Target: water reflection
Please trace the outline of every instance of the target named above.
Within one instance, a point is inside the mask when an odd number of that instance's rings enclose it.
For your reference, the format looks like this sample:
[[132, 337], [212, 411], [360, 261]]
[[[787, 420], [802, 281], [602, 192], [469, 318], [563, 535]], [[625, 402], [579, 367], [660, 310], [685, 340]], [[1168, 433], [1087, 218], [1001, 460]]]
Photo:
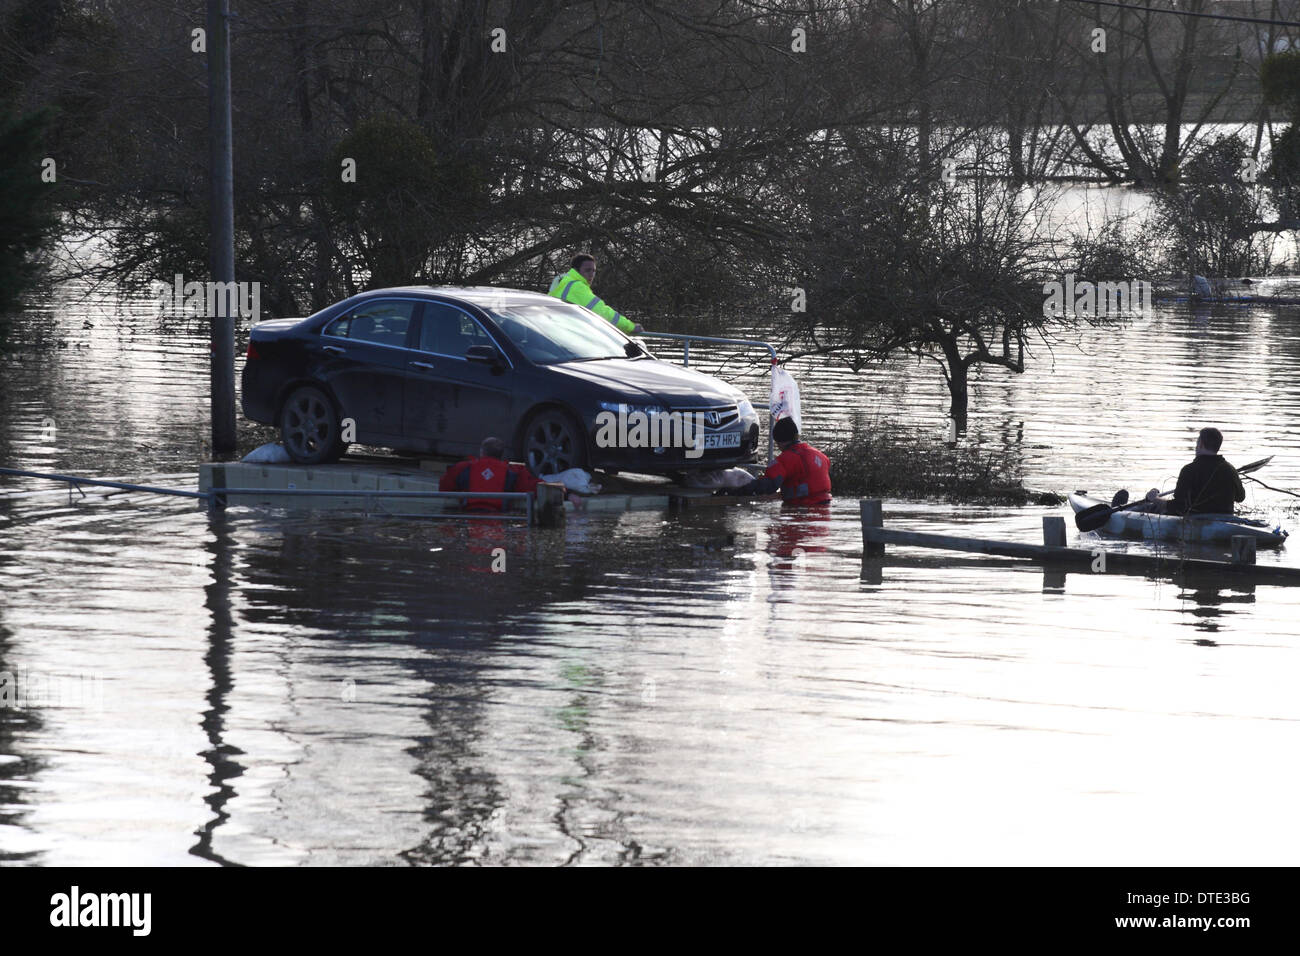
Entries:
[[3, 619], [3, 605], [0, 603], [0, 685], [0, 762], [0, 862], [14, 864], [37, 860], [38, 852], [26, 823], [29, 781], [40, 772], [42, 761], [28, 752], [21, 742], [39, 734], [45, 729], [39, 708], [30, 706], [20, 682], [24, 673], [12, 655], [12, 636]]
[[[785, 508], [780, 514], [769, 522], [766, 531], [769, 568], [775, 570], [786, 570], [805, 567], [807, 555], [826, 552], [831, 530], [831, 511], [829, 507]], [[788, 580], [788, 576], [780, 576], [779, 580]]]
[[[1249, 583], [1242, 583], [1227, 587], [1208, 576], [1190, 576], [1184, 575], [1177, 578], [1180, 586], [1178, 613], [1192, 619], [1179, 622], [1206, 633], [1216, 633], [1229, 626], [1237, 612], [1230, 605], [1254, 605], [1256, 601], [1256, 586]], [[1215, 642], [1202, 639], [1195, 643], [1214, 646]]]
[[201, 725], [210, 746], [199, 754], [211, 767], [208, 779], [214, 790], [204, 797], [214, 816], [197, 831], [198, 841], [189, 851], [196, 856], [225, 866], [232, 863], [213, 850], [213, 833], [229, 816], [227, 805], [236, 790], [230, 781], [240, 776], [245, 769], [236, 758], [243, 752], [225, 742], [226, 715], [230, 708], [228, 699], [234, 684], [231, 662], [234, 623], [232, 609], [233, 537], [226, 509], [213, 509], [209, 516], [210, 537], [206, 549], [212, 556], [210, 571], [212, 580], [206, 587], [205, 607], [209, 613], [209, 648], [204, 660], [212, 683], [206, 695], [207, 708], [202, 715]]
[[[190, 505], [97, 494], [69, 501], [65, 490], [15, 482], [25, 497], [0, 501], [0, 668], [103, 676], [105, 710], [52, 706], [0, 709], [0, 860], [49, 864], [920, 863], [1022, 862], [1123, 864], [1184, 859], [1195, 828], [1195, 861], [1278, 862], [1300, 853], [1300, 832], [1280, 825], [1298, 781], [1286, 761], [1300, 715], [1294, 691], [1300, 590], [1108, 574], [1055, 575], [1034, 564], [891, 548], [886, 559], [862, 562], [857, 503], [841, 498], [827, 515], [784, 511], [774, 503], [575, 517], [564, 530], [237, 509], [214, 521]], [[1224, 422], [1244, 460], [1276, 452], [1270, 484], [1300, 486], [1299, 310], [1165, 311], [1120, 333], [1090, 334], [1017, 377], [988, 373], [977, 388], [971, 429], [981, 441], [1024, 451], [1031, 485], [1069, 489], [1147, 488], [1183, 463], [1196, 426]], [[194, 328], [175, 336], [108, 311], [83, 331], [81, 312], [58, 313], [89, 347], [0, 373], [0, 462], [192, 487], [205, 428], [206, 342]], [[825, 436], [877, 415], [943, 426], [943, 384], [900, 365], [852, 376], [810, 363], [798, 369], [807, 421]], [[1044, 510], [888, 502], [887, 522], [919, 531], [1038, 542]], [[1230, 829], [1208, 829], [1184, 793], [1257, 810]], [[751, 394], [765, 394], [762, 370], [749, 377]], [[1296, 563], [1287, 550], [1258, 560]]]

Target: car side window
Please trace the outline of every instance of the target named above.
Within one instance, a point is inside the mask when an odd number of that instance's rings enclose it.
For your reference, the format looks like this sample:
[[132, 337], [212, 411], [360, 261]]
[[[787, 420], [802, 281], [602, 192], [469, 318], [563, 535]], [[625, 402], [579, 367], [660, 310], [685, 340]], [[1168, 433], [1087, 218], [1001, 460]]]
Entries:
[[419, 348], [424, 351], [453, 356], [463, 357], [472, 345], [493, 345], [492, 340], [474, 319], [458, 308], [443, 303], [431, 302], [426, 304], [422, 324]]
[[323, 332], [327, 335], [342, 337], [354, 341], [397, 347], [405, 347], [407, 334], [417, 303], [413, 301], [395, 300], [380, 300], [363, 306], [330, 324]]

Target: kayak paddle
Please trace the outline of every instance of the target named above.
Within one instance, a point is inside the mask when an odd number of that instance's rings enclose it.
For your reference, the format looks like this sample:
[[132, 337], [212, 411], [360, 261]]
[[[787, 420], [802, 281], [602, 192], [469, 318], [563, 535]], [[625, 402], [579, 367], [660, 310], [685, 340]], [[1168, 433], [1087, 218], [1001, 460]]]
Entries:
[[[1105, 525], [1111, 516], [1120, 511], [1139, 507], [1147, 502], [1144, 497], [1141, 501], [1128, 505], [1111, 506], [1103, 504], [1094, 505], [1075, 514], [1076, 527], [1082, 532], [1093, 531]], [[1268, 464], [1273, 456], [1268, 457], [1237, 468], [1236, 472], [1240, 475], [1245, 475], [1258, 470]], [[1158, 497], [1164, 497], [1174, 492], [1173, 490], [1163, 493]]]
[[1238, 474], [1245, 475], [1258, 470], [1268, 464], [1274, 456], [1270, 456], [1248, 464], [1237, 469]]
[[[1131, 504], [1115, 506], [1100, 504], [1095, 505], [1076, 513], [1075, 520], [1077, 529], [1082, 532], [1087, 532], [1095, 530], [1106, 524], [1111, 516], [1120, 511], [1133, 509], [1147, 503], [1148, 499], [1144, 498]], [[1174, 489], [1161, 494], [1159, 498], [1174, 494]]]

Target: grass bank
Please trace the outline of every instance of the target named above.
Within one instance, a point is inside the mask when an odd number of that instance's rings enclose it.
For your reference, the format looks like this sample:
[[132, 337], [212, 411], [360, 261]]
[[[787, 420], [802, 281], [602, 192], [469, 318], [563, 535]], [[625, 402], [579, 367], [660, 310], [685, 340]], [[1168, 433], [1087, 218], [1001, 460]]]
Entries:
[[947, 434], [919, 433], [888, 422], [877, 422], [858, 427], [843, 441], [821, 446], [832, 461], [831, 476], [835, 495], [941, 499], [956, 503], [981, 504], [1059, 504], [1064, 500], [1057, 494], [1032, 491], [1024, 486], [1021, 461], [1011, 451], [988, 451], [965, 441], [949, 442]]

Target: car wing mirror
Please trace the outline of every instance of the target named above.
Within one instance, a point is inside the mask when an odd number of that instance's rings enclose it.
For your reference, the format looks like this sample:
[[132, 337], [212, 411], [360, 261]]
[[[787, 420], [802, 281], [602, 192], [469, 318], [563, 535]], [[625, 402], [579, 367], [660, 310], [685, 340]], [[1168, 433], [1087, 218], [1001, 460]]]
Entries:
[[501, 354], [497, 348], [491, 345], [475, 345], [468, 348], [465, 354], [466, 359], [472, 362], [478, 362], [495, 366], [503, 363]]

